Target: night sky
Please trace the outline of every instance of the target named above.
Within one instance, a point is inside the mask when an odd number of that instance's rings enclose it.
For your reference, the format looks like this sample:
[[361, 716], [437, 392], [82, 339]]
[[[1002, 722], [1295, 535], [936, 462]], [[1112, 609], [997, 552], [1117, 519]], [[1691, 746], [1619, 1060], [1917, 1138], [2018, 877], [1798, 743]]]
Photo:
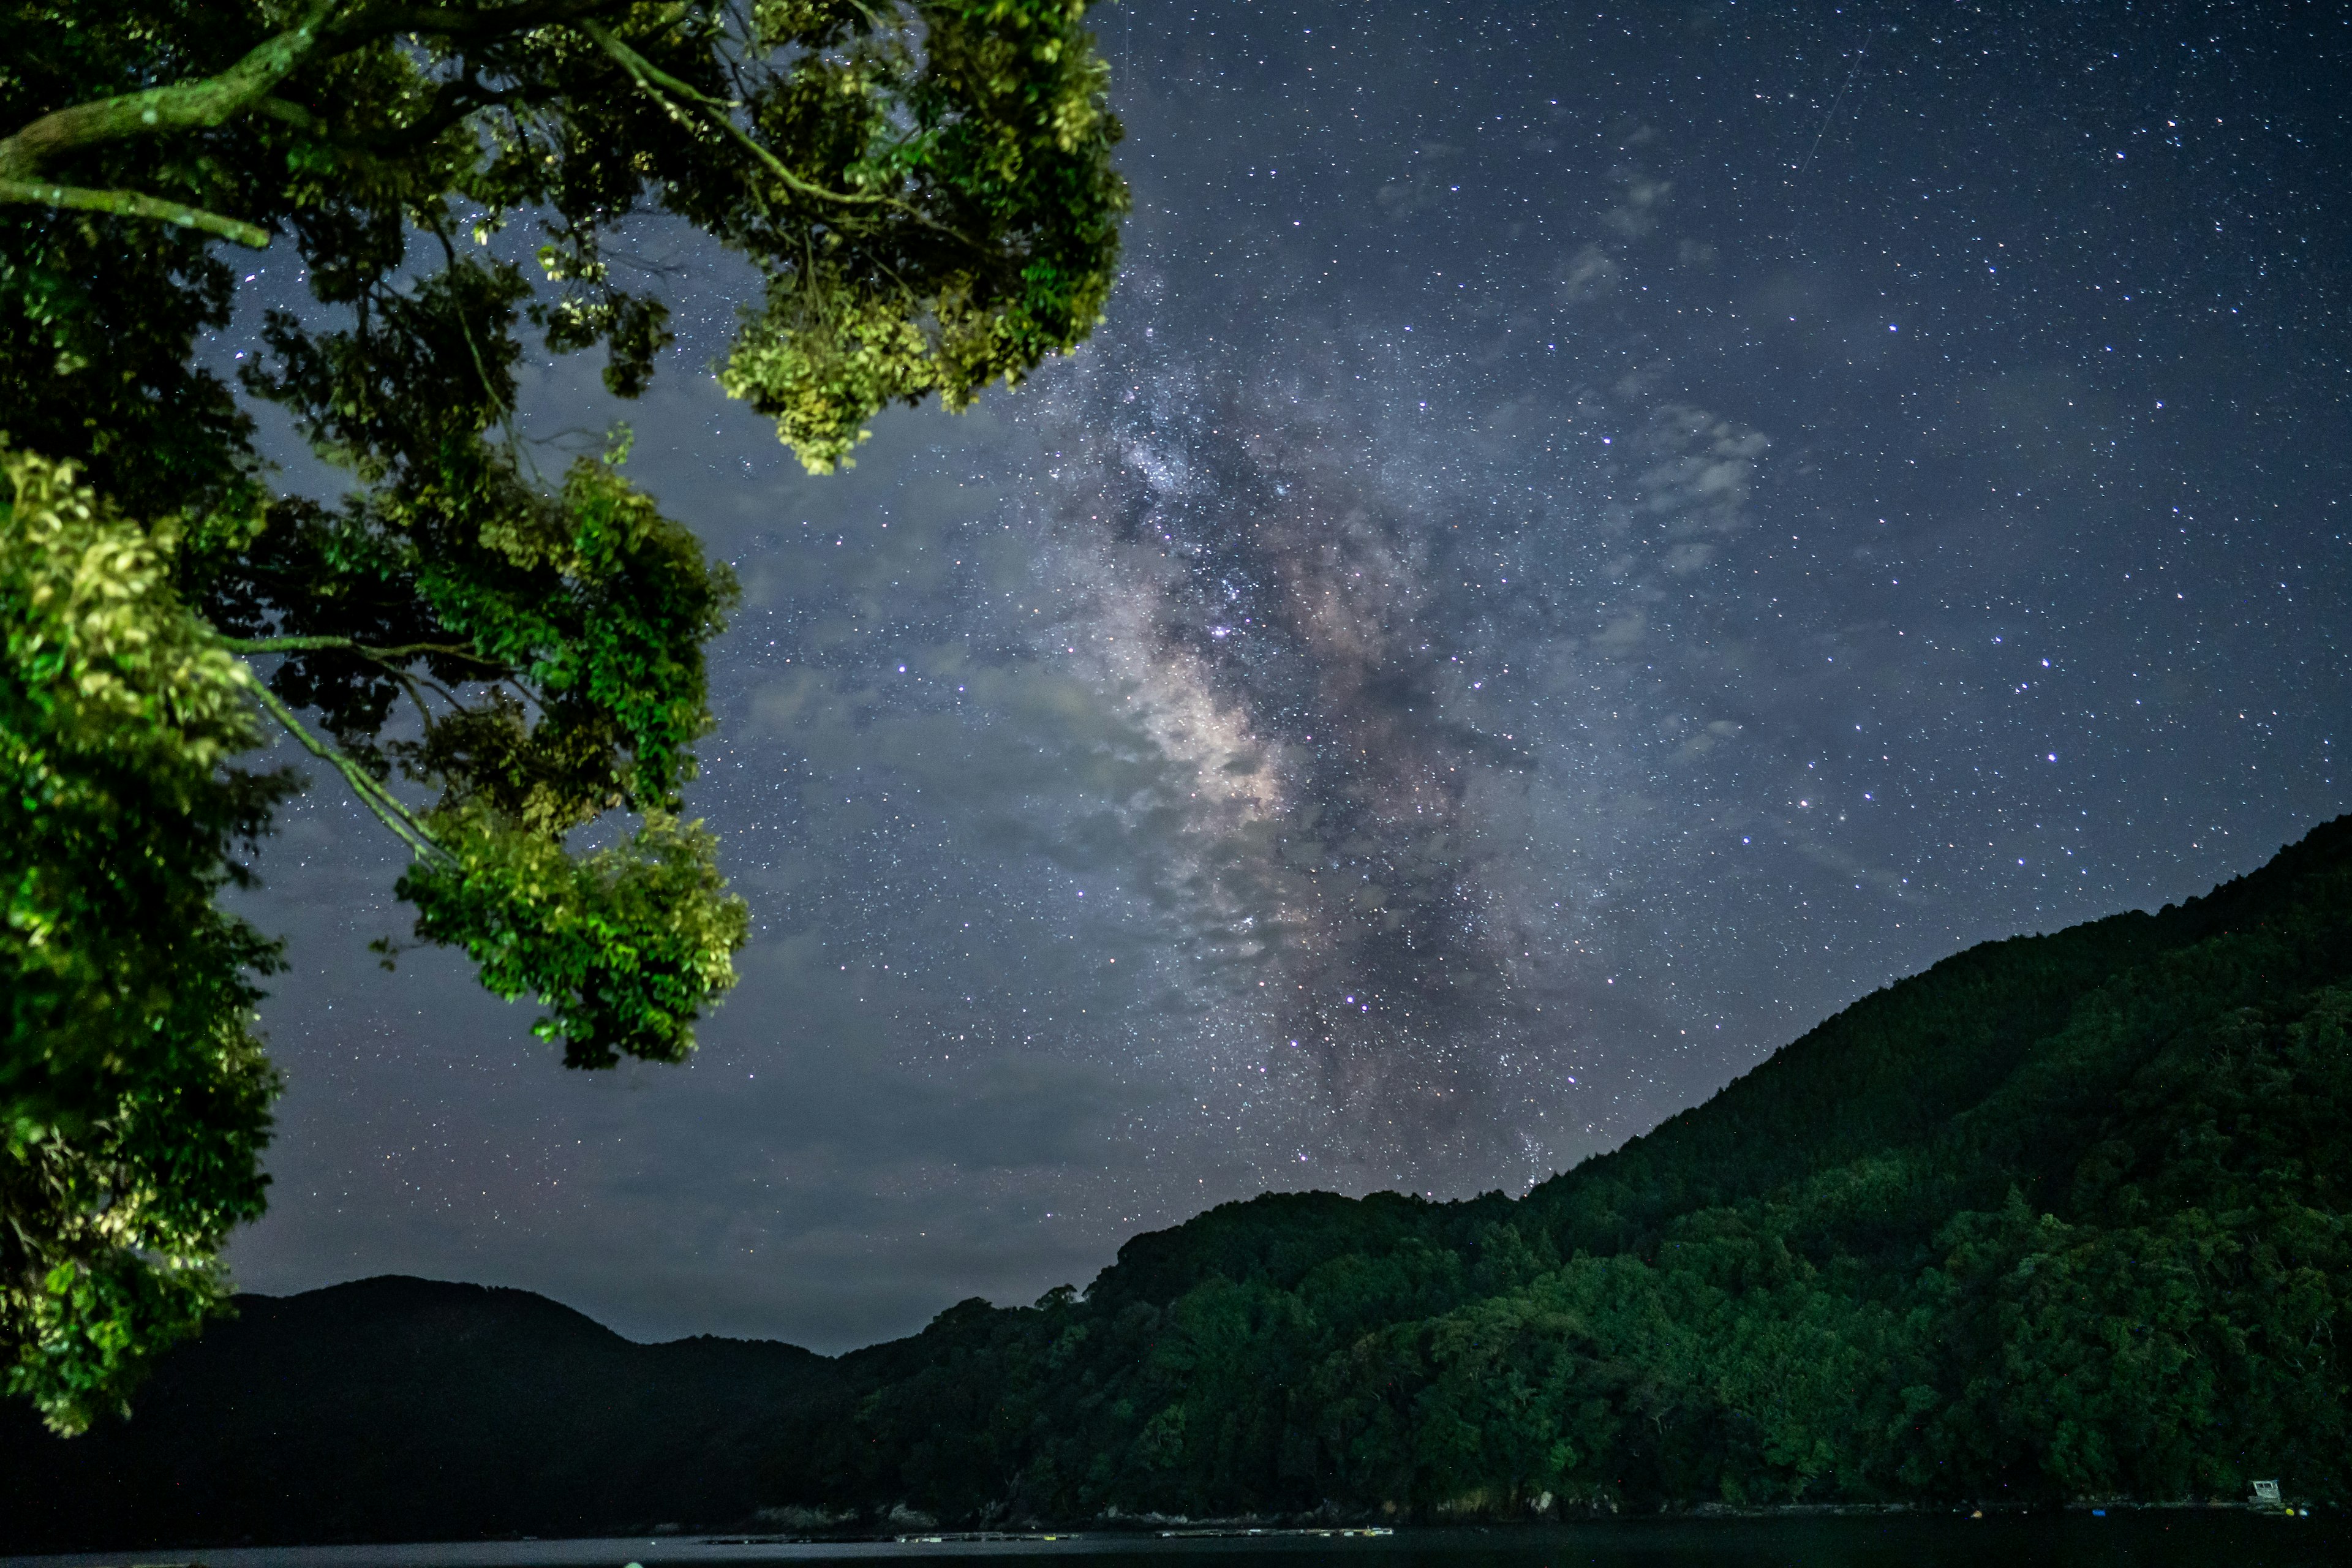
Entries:
[[451, 955], [420, 951], [382, 973], [365, 943], [404, 930], [395, 847], [324, 780], [288, 816], [249, 910], [291, 946], [263, 1021], [285, 1075], [271, 1214], [230, 1249], [240, 1285], [273, 1294], [392, 1270], [537, 1289], [643, 1339], [715, 1331], [839, 1349], [908, 1331], [964, 1296], [1014, 1301], [1091, 1276], [1129, 1236], [1264, 1190], [1517, 1192], [1696, 1102], [1833, 1010], [1970, 943], [2195, 895], [2352, 805], [2335, 762], [2352, 694], [2344, 610], [2352, 588], [2352, 145], [2344, 122], [2352, 15], [2330, 5], [1485, 6], [1127, 3], [1097, 12], [1136, 199], [1122, 282], [1093, 342], [971, 415], [888, 414], [852, 474], [813, 479], [710, 379], [746, 277], [669, 226], [633, 224], [625, 249], [665, 276], [683, 334], [642, 404], [612, 404], [580, 361], [536, 373], [525, 426], [551, 469], [616, 416], [639, 432], [631, 472], [741, 573], [747, 601], [713, 655], [719, 728], [692, 795], [756, 915], [740, 981], [689, 1066], [572, 1075]]

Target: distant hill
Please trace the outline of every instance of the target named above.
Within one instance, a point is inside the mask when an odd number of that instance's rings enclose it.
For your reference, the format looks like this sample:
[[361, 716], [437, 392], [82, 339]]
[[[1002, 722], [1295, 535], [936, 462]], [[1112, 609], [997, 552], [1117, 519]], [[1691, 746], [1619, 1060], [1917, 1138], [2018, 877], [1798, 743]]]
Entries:
[[1974, 948], [1844, 1009], [1706, 1103], [1528, 1193], [1444, 1205], [1399, 1196], [1271, 1195], [1131, 1240], [1083, 1296], [1059, 1290], [1030, 1309], [963, 1302], [918, 1335], [829, 1361], [783, 1346], [710, 1341], [635, 1346], [523, 1293], [383, 1279], [268, 1302], [169, 1358], [131, 1426], [61, 1445], [16, 1412], [0, 1430], [0, 1548], [581, 1532], [739, 1521], [758, 1506], [927, 1510], [951, 1523], [1095, 1520], [1114, 1511], [1457, 1519], [1710, 1502], [2241, 1498], [2258, 1476], [2308, 1501], [2352, 1501], [2352, 818], [2340, 819], [2203, 900]]
[[50, 1436], [22, 1406], [9, 1405], [0, 1424], [0, 1552], [173, 1545], [476, 1538], [518, 1533], [550, 1537], [643, 1531], [661, 1523], [744, 1520], [760, 1502], [757, 1469], [777, 1424], [843, 1386], [835, 1363], [789, 1344], [700, 1337], [649, 1346], [628, 1342], [577, 1312], [527, 1291], [387, 1276], [284, 1298], [239, 1297], [239, 1315], [171, 1354], [138, 1399], [135, 1417], [69, 1441]]

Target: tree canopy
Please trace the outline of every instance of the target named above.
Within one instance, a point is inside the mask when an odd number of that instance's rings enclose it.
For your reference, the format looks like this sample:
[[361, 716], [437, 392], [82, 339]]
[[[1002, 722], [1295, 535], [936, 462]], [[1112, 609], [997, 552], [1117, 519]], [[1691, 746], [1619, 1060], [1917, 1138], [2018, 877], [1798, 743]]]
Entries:
[[[671, 335], [657, 291], [624, 287], [607, 250], [619, 224], [667, 217], [748, 261], [762, 280], [718, 374], [815, 472], [845, 463], [880, 409], [932, 396], [957, 409], [1083, 339], [1111, 284], [1125, 192], [1109, 162], [1118, 132], [1079, 0], [8, 0], [0, 67], [0, 1360], [59, 1431], [120, 1406], [152, 1355], [217, 1310], [224, 1237], [261, 1210], [273, 1076], [253, 1026], [277, 943], [216, 903], [298, 779], [254, 755], [275, 728], [292, 737], [412, 851], [399, 887], [422, 940], [466, 951], [492, 992], [541, 1004], [537, 1030], [575, 1068], [684, 1058], [749, 929], [704, 826], [679, 815], [709, 713], [704, 654], [735, 594], [730, 574], [625, 476], [625, 441], [544, 478], [514, 433], [527, 332], [556, 354], [602, 348], [608, 390], [636, 396]], [[229, 381], [205, 342], [231, 326], [241, 249], [292, 249], [308, 300], [277, 300]], [[350, 485], [336, 502], [282, 492], [259, 453], [248, 399], [277, 405]], [[573, 836], [615, 813], [629, 826], [590, 852]]]

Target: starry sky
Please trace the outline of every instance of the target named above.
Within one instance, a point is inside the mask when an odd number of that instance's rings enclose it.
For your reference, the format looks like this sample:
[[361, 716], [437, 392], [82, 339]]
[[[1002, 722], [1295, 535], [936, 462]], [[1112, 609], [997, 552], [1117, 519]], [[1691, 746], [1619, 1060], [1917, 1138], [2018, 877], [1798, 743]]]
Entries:
[[263, 1021], [285, 1075], [271, 1213], [229, 1251], [241, 1285], [273, 1294], [390, 1270], [537, 1289], [641, 1339], [721, 1331], [840, 1349], [908, 1331], [959, 1298], [1017, 1300], [1092, 1276], [1127, 1237], [1265, 1190], [1517, 1192], [1698, 1101], [1841, 1005], [1973, 942], [2195, 895], [2352, 805], [2336, 765], [2352, 701], [2352, 277], [2344, 81], [2352, 16], [2329, 5], [1294, 5], [1129, 1], [1097, 12], [1136, 200], [1120, 285], [1093, 342], [971, 415], [888, 414], [851, 473], [813, 479], [710, 377], [748, 279], [660, 221], [632, 226], [624, 249], [666, 279], [682, 334], [645, 400], [619, 406], [572, 360], [531, 372], [525, 433], [556, 454], [624, 416], [638, 432], [632, 473], [742, 574], [746, 602], [714, 652], [715, 733], [693, 794], [756, 918], [740, 979], [690, 1066], [572, 1075], [451, 956], [422, 951], [383, 973], [365, 944], [404, 929], [394, 847], [323, 783], [286, 817], [247, 910], [291, 946]]

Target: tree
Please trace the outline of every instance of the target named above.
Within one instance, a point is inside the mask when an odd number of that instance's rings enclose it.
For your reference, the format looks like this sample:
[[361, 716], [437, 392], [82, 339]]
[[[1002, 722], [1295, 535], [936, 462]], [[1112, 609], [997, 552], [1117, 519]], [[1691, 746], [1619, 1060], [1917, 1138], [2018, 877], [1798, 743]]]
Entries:
[[[0, 1358], [57, 1430], [122, 1404], [151, 1357], [219, 1308], [221, 1241], [261, 1209], [272, 1076], [252, 1020], [277, 945], [215, 902], [297, 781], [249, 760], [274, 723], [335, 774], [414, 854], [398, 885], [422, 940], [467, 951], [492, 992], [541, 1002], [538, 1030], [576, 1068], [684, 1058], [748, 931], [705, 828], [678, 816], [708, 709], [703, 653], [734, 592], [727, 572], [623, 475], [626, 439], [546, 480], [513, 433], [524, 328], [558, 353], [603, 347], [609, 390], [635, 396], [669, 337], [662, 299], [617, 282], [606, 242], [632, 214], [667, 214], [752, 263], [763, 279], [719, 374], [815, 472], [844, 463], [878, 410], [933, 395], [954, 409], [1083, 339], [1107, 299], [1126, 195], [1108, 160], [1118, 133], [1079, 0], [10, 0], [1, 56], [0, 275], [0, 879], [8, 904], [0, 948]], [[246, 395], [278, 405], [352, 483], [340, 505], [276, 492], [246, 407], [198, 347], [231, 323], [235, 249], [284, 244], [300, 258], [310, 304], [271, 312], [236, 375]], [[570, 836], [616, 812], [635, 827], [591, 854]], [[535, 279], [500, 236], [536, 230]]]

